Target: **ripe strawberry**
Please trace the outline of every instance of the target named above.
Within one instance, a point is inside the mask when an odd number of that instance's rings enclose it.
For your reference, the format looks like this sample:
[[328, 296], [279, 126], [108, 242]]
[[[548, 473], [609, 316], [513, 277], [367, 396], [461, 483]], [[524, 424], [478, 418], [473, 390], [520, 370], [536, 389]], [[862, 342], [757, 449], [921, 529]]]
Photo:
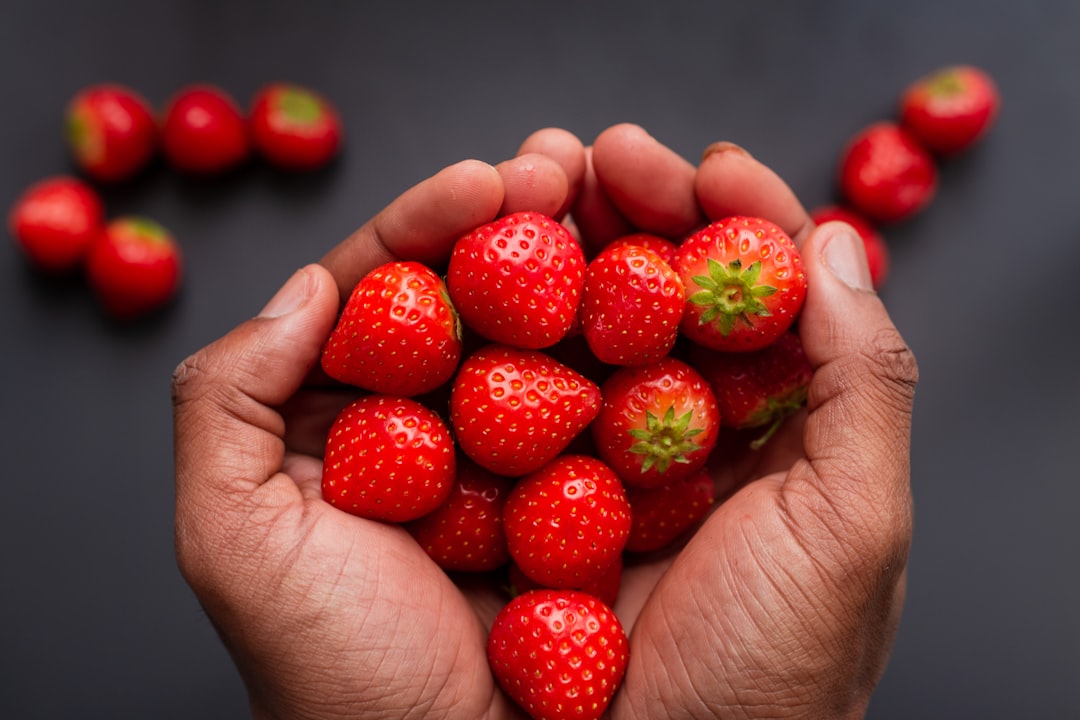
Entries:
[[705, 517], [715, 502], [715, 484], [708, 471], [701, 471], [660, 487], [650, 488], [627, 487], [627, 495], [631, 508], [632, 525], [625, 550], [629, 552], [650, 552], [665, 549]]
[[650, 365], [632, 368], [621, 368], [601, 386], [603, 404], [591, 430], [597, 453], [627, 486], [652, 487], [669, 484], [702, 468], [716, 443], [721, 419], [712, 390], [704, 378], [688, 364], [671, 356]]
[[602, 362], [618, 365], [641, 365], [653, 362], [666, 356], [675, 344], [685, 301], [683, 284], [678, 274], [657, 254], [643, 247], [630, 244], [603, 249], [587, 266], [579, 311], [582, 331], [593, 354]]
[[512, 481], [484, 470], [465, 457], [457, 457], [456, 479], [446, 501], [432, 512], [410, 523], [407, 529], [432, 559], [443, 569], [449, 571], [480, 572], [493, 570], [507, 564], [509, 556], [503, 524], [503, 510]]
[[414, 396], [432, 391], [450, 379], [460, 360], [462, 345], [461, 329], [442, 280], [435, 272], [420, 263], [408, 261], [390, 262], [375, 268], [360, 280], [351, 293], [340, 318], [324, 348], [321, 361], [323, 370], [334, 379], [378, 393], [405, 396]]
[[449, 496], [455, 478], [456, 462], [451, 434], [435, 412], [411, 399], [380, 395], [370, 395], [359, 398], [344, 408], [334, 421], [327, 438], [322, 475], [322, 496], [328, 503], [348, 513], [367, 518], [392, 522], [405, 522], [419, 518], [440, 506]]
[[17, 198], [9, 214], [9, 230], [16, 242], [34, 266], [46, 272], [59, 274], [71, 272], [82, 263], [90, 248], [104, 228], [104, 207], [99, 195], [90, 185], [76, 178], [65, 176], [54, 176], [34, 183]]
[[690, 361], [710, 383], [716, 396], [724, 426], [737, 429], [766, 428], [766, 432], [752, 443], [752, 447], [760, 447], [770, 438], [788, 416], [796, 412], [806, 404], [808, 388], [813, 372], [797, 334], [788, 331], [768, 347], [754, 353], [722, 353], [699, 347], [692, 348]]
[[342, 140], [342, 124], [336, 108], [322, 95], [310, 89], [293, 84], [277, 82], [267, 85], [257, 93], [250, 113], [253, 145], [271, 163], [284, 169], [300, 171], [314, 170], [328, 163], [339, 151]]
[[900, 123], [927, 148], [941, 156], [953, 156], [968, 150], [985, 136], [996, 118], [1000, 104], [1000, 96], [994, 80], [984, 71], [968, 64], [941, 68], [915, 81], [902, 93], [900, 101]]
[[[624, 564], [621, 555], [605, 570], [588, 578], [579, 590], [595, 597], [610, 607], [614, 606], [620, 590]], [[541, 589], [545, 587], [526, 575], [519, 566], [511, 562], [508, 567], [508, 575], [509, 589], [511, 596], [522, 594], [530, 590]]]
[[193, 85], [184, 88], [173, 97], [165, 109], [161, 127], [162, 147], [167, 161], [175, 168], [184, 172], [206, 175], [222, 173], [238, 166], [250, 157], [251, 145], [248, 123], [235, 101], [222, 89], [209, 85]]
[[907, 219], [924, 209], [934, 197], [938, 182], [938, 172], [932, 156], [908, 131], [891, 122], [878, 122], [857, 133], [842, 151], [839, 172], [840, 190], [849, 203], [870, 220], [881, 223], [892, 223]]
[[157, 222], [141, 217], [122, 217], [110, 221], [90, 248], [86, 263], [86, 272], [89, 283], [108, 313], [118, 320], [129, 321], [146, 315], [166, 305], [178, 293], [182, 271], [181, 251], [172, 235]]
[[134, 176], [149, 163], [158, 146], [158, 127], [151, 108], [145, 99], [129, 88], [114, 84], [100, 84], [84, 88], [71, 99], [66, 110], [66, 131], [67, 141], [76, 163], [86, 174], [98, 181], [111, 182], [126, 180]]
[[540, 213], [521, 212], [505, 216], [478, 228], [458, 240], [452, 251], [447, 277], [450, 296], [464, 323], [489, 340], [524, 349], [538, 349], [551, 346], [567, 335], [575, 321], [584, 277], [585, 260], [582, 249], [563, 225]]
[[504, 525], [511, 557], [524, 574], [544, 587], [581, 588], [597, 574], [607, 570], [624, 549], [631, 525], [630, 508], [623, 486], [614, 472], [598, 459], [583, 455], [563, 455], [516, 483], [508, 496], [504, 512]]
[[670, 265], [674, 263], [677, 245], [668, 239], [649, 233], [639, 232], [620, 237], [608, 244], [607, 248], [618, 247], [629, 245], [643, 247], [654, 252]]
[[555, 458], [596, 417], [601, 401], [599, 388], [592, 382], [542, 352], [518, 349], [497, 345], [489, 345], [475, 352], [462, 363], [451, 389], [450, 406], [451, 423], [460, 448], [479, 465], [501, 475], [520, 476], [537, 470]]
[[749, 351], [766, 346], [787, 329], [800, 312], [806, 293], [806, 280], [799, 253], [792, 241], [778, 226], [764, 219], [742, 216], [734, 216], [713, 223], [687, 238], [679, 247], [676, 257], [675, 268], [682, 278], [687, 297], [681, 329], [687, 337], [701, 344], [720, 350]]
[[887, 280], [890, 266], [890, 254], [889, 249], [881, 233], [864, 217], [850, 208], [836, 205], [818, 207], [810, 213], [812, 221], [818, 225], [833, 221], [842, 221], [851, 226], [863, 240], [872, 282], [875, 289], [881, 289]]
[[530, 591], [511, 600], [497, 615], [489, 635], [487, 651], [492, 671], [503, 690], [535, 720], [598, 720], [604, 713], [623, 679], [629, 655], [627, 637], [618, 619], [609, 607], [591, 595], [577, 591], [543, 589]]

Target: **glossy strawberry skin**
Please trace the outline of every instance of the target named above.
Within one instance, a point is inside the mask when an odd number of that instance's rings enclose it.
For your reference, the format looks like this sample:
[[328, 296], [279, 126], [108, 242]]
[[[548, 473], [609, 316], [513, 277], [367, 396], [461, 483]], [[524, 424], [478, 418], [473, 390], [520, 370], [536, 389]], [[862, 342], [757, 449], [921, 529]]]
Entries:
[[89, 284], [107, 312], [114, 318], [121, 321], [130, 321], [147, 315], [165, 306], [177, 295], [181, 283], [183, 262], [179, 245], [168, 231], [157, 223], [146, 218], [126, 216], [110, 221], [91, 247], [86, 260], [86, 273]]
[[487, 654], [492, 671], [503, 690], [535, 720], [598, 720], [604, 713], [622, 682], [629, 656], [628, 639], [612, 609], [596, 598], [580, 591], [539, 589], [522, 594], [510, 601], [497, 615], [488, 638]]
[[252, 148], [248, 121], [232, 97], [216, 86], [199, 84], [182, 88], [170, 101], [164, 111], [161, 126], [162, 148], [166, 159], [171, 166], [183, 172], [199, 175], [220, 174], [238, 167], [250, 157]]
[[33, 265], [47, 274], [68, 274], [80, 267], [91, 247], [105, 227], [105, 211], [100, 197], [93, 187], [79, 179], [67, 176], [55, 176], [38, 181], [29, 187], [17, 198], [10, 211], [8, 220], [9, 230], [18, 245]]
[[872, 282], [874, 289], [881, 289], [887, 281], [891, 263], [891, 253], [883, 236], [871, 222], [853, 209], [837, 205], [829, 205], [816, 208], [811, 213], [811, 218], [817, 226], [832, 221], [845, 222], [853, 228], [863, 241]]
[[652, 488], [627, 487], [627, 495], [631, 508], [632, 525], [626, 547], [627, 552], [644, 553], [658, 551], [667, 548], [696, 525], [708, 514], [716, 500], [714, 480], [707, 471], [702, 470], [663, 486]]
[[340, 150], [343, 137], [342, 121], [336, 108], [327, 98], [311, 89], [289, 83], [277, 82], [263, 87], [256, 95], [250, 112], [253, 147], [273, 165], [292, 171], [311, 171], [326, 165]]
[[669, 239], [649, 233], [637, 232], [617, 238], [607, 245], [607, 248], [629, 246], [642, 247], [655, 253], [670, 265], [674, 263], [677, 245]]
[[540, 351], [522, 350], [501, 345], [488, 345], [478, 350], [463, 361], [452, 384], [450, 399], [450, 419], [459, 447], [475, 462], [497, 474], [515, 477], [535, 471], [555, 458], [596, 417], [601, 401], [599, 388], [580, 374]]
[[872, 221], [880, 223], [894, 223], [909, 219], [927, 207], [935, 196], [938, 184], [938, 172], [934, 159], [926, 148], [910, 133], [895, 123], [882, 121], [871, 125], [856, 134], [841, 152], [839, 172], [840, 192], [851, 206]]
[[339, 413], [328, 434], [324, 457], [322, 480], [322, 497], [334, 507], [359, 517], [401, 523], [414, 520], [437, 509], [450, 495], [456, 471], [456, 460], [451, 434], [435, 412], [411, 399], [384, 395], [366, 395], [349, 404]]
[[667, 484], [702, 469], [717, 441], [721, 418], [712, 390], [704, 378], [687, 363], [672, 356], [647, 366], [620, 369], [601, 385], [602, 407], [590, 429], [597, 453], [616, 473], [622, 482], [632, 487], [655, 487]]
[[712, 223], [684, 240], [679, 246], [674, 267], [681, 277], [687, 296], [680, 330], [689, 339], [715, 349], [734, 351], [751, 351], [766, 346], [787, 329], [799, 314], [806, 295], [806, 277], [798, 250], [786, 233], [773, 223], [757, 217], [734, 216]]
[[[607, 569], [589, 577], [581, 587], [576, 589], [595, 597], [611, 607], [616, 603], [620, 590], [624, 565], [622, 557], [618, 557]], [[516, 564], [511, 562], [508, 567], [507, 578], [510, 593], [512, 597], [536, 589], [544, 589], [545, 587], [528, 576]]]
[[117, 182], [130, 179], [147, 166], [157, 149], [159, 140], [158, 127], [150, 105], [143, 97], [129, 88], [115, 84], [101, 84], [87, 87], [77, 93], [68, 104], [65, 117], [67, 141], [76, 163], [82, 171], [95, 180], [105, 182]]
[[409, 261], [393, 261], [375, 268], [361, 279], [354, 288], [331, 335], [324, 347], [321, 360], [324, 371], [332, 378], [376, 393], [413, 396], [431, 392], [450, 379], [458, 365], [462, 350], [461, 329], [442, 280], [434, 271], [420, 263]]
[[985, 136], [996, 119], [1000, 105], [1000, 96], [997, 86], [989, 74], [982, 69], [968, 65], [942, 67], [914, 82], [901, 94], [899, 114], [901, 125], [931, 151], [942, 157], [950, 157], [967, 151]]
[[551, 346], [567, 335], [575, 323], [584, 278], [585, 260], [582, 249], [563, 225], [540, 213], [521, 212], [505, 216], [478, 228], [458, 240], [452, 251], [447, 274], [447, 284], [451, 298], [465, 324], [490, 341], [524, 349], [539, 349]]
[[583, 455], [562, 455], [537, 471], [519, 480], [511, 491], [504, 509], [504, 525], [511, 557], [524, 574], [544, 587], [563, 588], [579, 588], [618, 559], [625, 546], [631, 525], [630, 508], [623, 486], [613, 471], [598, 459]]
[[685, 301], [682, 280], [666, 261], [652, 251], [640, 246], [629, 244], [605, 247], [587, 266], [579, 311], [581, 329], [592, 352], [602, 362], [623, 366], [647, 365], [666, 356], [675, 344]]

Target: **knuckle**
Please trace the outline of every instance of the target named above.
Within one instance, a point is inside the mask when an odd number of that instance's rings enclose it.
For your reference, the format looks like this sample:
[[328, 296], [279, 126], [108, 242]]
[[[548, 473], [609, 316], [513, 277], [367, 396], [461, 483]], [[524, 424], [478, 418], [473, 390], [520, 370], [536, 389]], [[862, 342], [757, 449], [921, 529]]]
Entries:
[[918, 364], [913, 352], [895, 327], [889, 327], [880, 330], [871, 337], [870, 342], [862, 349], [862, 356], [868, 363], [873, 376], [882, 380], [885, 388], [895, 397], [908, 401], [912, 400], [919, 378]]

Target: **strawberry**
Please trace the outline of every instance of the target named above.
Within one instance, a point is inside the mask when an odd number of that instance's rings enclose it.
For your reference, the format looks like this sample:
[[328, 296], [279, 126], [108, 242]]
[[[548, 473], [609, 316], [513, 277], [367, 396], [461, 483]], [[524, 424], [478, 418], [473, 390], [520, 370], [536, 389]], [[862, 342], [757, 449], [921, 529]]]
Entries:
[[806, 404], [808, 388], [813, 372], [797, 334], [789, 331], [768, 347], [754, 353], [722, 353], [699, 347], [692, 348], [690, 361], [710, 383], [715, 394], [724, 426], [736, 429], [766, 428], [765, 432], [752, 443], [752, 447], [758, 448], [765, 443], [780, 426], [785, 418], [799, 410]]
[[607, 570], [624, 549], [631, 524], [630, 509], [623, 486], [614, 472], [598, 459], [583, 455], [564, 455], [518, 481], [509, 494], [504, 511], [504, 525], [511, 557], [524, 574], [544, 587], [581, 588], [597, 574]]
[[54, 176], [36, 182], [26, 189], [15, 201], [9, 215], [9, 231], [30, 262], [39, 269], [47, 273], [62, 274], [71, 272], [80, 266], [93, 244], [105, 227], [105, 212], [101, 198], [95, 190], [84, 181], [68, 176]]
[[564, 226], [540, 213], [520, 212], [505, 216], [478, 228], [458, 240], [454, 245], [448, 267], [447, 284], [451, 298], [465, 324], [491, 341], [524, 349], [539, 349], [551, 346], [567, 335], [575, 321], [584, 277], [585, 259], [582, 249]]
[[66, 135], [68, 144], [77, 165], [94, 180], [112, 182], [127, 180], [147, 166], [157, 149], [159, 140], [157, 123], [150, 106], [144, 98], [129, 88], [114, 84], [102, 84], [85, 87], [71, 99], [66, 110]]
[[631, 507], [632, 524], [626, 547], [627, 552], [652, 552], [668, 547], [705, 517], [715, 502], [715, 484], [710, 474], [704, 470], [662, 486], [651, 488], [627, 487], [627, 497]]
[[[620, 590], [624, 564], [621, 555], [605, 570], [586, 579], [582, 587], [576, 589], [594, 596], [609, 606], [614, 606]], [[545, 587], [528, 576], [514, 563], [510, 563], [508, 567], [508, 574], [509, 590], [512, 597], [534, 589], [540, 589]]]
[[256, 94], [250, 114], [253, 145], [258, 152], [272, 164], [288, 170], [309, 171], [326, 165], [339, 151], [342, 140], [342, 123], [336, 108], [322, 95], [310, 89], [293, 84], [279, 82], [266, 85]]
[[219, 174], [235, 168], [248, 159], [251, 153], [251, 142], [248, 122], [233, 98], [220, 88], [210, 85], [195, 84], [181, 89], [169, 102], [164, 111], [161, 127], [162, 148], [166, 159], [171, 166], [183, 172], [202, 175]]
[[493, 570], [507, 564], [509, 556], [503, 524], [503, 510], [512, 480], [490, 473], [464, 457], [456, 458], [456, 478], [447, 500], [432, 512], [410, 523], [407, 528], [428, 555], [443, 569], [449, 571], [481, 572]]
[[863, 241], [872, 282], [875, 289], [881, 289], [887, 280], [890, 266], [890, 252], [884, 238], [874, 225], [855, 210], [840, 205], [829, 205], [816, 208], [810, 214], [814, 223], [819, 225], [832, 221], [842, 221], [851, 226]]
[[681, 360], [669, 357], [647, 366], [620, 369], [601, 385], [602, 407], [590, 429], [598, 454], [627, 486], [654, 487], [667, 484], [695, 472], [703, 467], [716, 442], [720, 425], [720, 414], [710, 386], [696, 370]]
[[629, 655], [628, 640], [621, 624], [612, 609], [596, 598], [580, 591], [541, 589], [518, 595], [499, 611], [489, 634], [487, 652], [493, 674], [504, 691], [535, 720], [597, 720], [603, 715], [623, 679]]
[[643, 365], [659, 360], [668, 354], [675, 343], [685, 301], [683, 284], [678, 274], [659, 255], [641, 246], [627, 244], [603, 249], [587, 266], [579, 311], [582, 332], [593, 354], [602, 362], [618, 365]]
[[984, 71], [968, 64], [941, 68], [913, 82], [900, 96], [900, 124], [931, 151], [943, 157], [954, 156], [969, 149], [985, 136], [996, 118], [1000, 104], [1000, 96], [994, 80]]
[[938, 172], [931, 154], [910, 132], [891, 122], [883, 121], [871, 125], [856, 134], [842, 151], [839, 170], [840, 192], [854, 208], [872, 221], [883, 223], [893, 223], [908, 219], [922, 210], [930, 203], [936, 193], [938, 182]]
[[86, 273], [90, 286], [111, 316], [120, 321], [131, 321], [154, 312], [169, 303], [179, 291], [182, 272], [182, 260], [180, 248], [170, 233], [155, 221], [142, 217], [125, 216], [110, 221], [90, 248], [86, 261]]
[[462, 363], [451, 389], [450, 402], [450, 418], [460, 449], [480, 465], [500, 475], [518, 476], [533, 472], [554, 459], [596, 416], [601, 402], [599, 387], [580, 374], [540, 351], [523, 350], [499, 345], [488, 345], [475, 352]]
[[650, 233], [638, 232], [620, 237], [609, 243], [607, 248], [618, 247], [629, 245], [643, 247], [654, 252], [669, 264], [673, 264], [677, 248], [676, 244], [670, 240]]
[[678, 248], [674, 267], [683, 280], [687, 295], [681, 330], [690, 339], [715, 349], [746, 351], [758, 349], [769, 344], [789, 327], [800, 311], [806, 294], [806, 280], [799, 253], [792, 241], [778, 226], [764, 219], [742, 216], [734, 216], [710, 224], [686, 239]]
[[328, 503], [348, 513], [362, 517], [391, 522], [408, 522], [433, 511], [448, 498], [455, 478], [456, 461], [451, 434], [437, 414], [414, 400], [383, 395], [368, 395], [353, 401], [340, 412], [331, 427], [326, 442], [322, 479], [322, 496]]
[[413, 396], [429, 392], [448, 381], [456, 369], [462, 352], [461, 328], [443, 282], [435, 272], [418, 262], [395, 261], [378, 266], [362, 278], [354, 288], [336, 325], [324, 348], [321, 360], [324, 371], [333, 379], [381, 394]]

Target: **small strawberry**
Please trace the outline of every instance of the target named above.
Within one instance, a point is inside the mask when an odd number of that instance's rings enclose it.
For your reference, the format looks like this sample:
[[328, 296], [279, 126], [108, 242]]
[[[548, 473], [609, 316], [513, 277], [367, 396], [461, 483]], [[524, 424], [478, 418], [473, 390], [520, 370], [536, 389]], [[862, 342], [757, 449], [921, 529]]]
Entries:
[[535, 720], [598, 720], [604, 713], [622, 682], [629, 656], [628, 642], [624, 629], [612, 609], [596, 598], [580, 591], [540, 589], [524, 593], [511, 600], [497, 615], [488, 638], [487, 654], [494, 675], [506, 694]]
[[590, 429], [598, 454], [627, 486], [654, 487], [668, 484], [703, 467], [716, 442], [720, 425], [720, 416], [712, 390], [704, 378], [688, 364], [672, 356], [650, 365], [632, 368], [621, 368], [601, 386], [602, 407]]
[[368, 395], [355, 400], [343, 409], [334, 422], [327, 437], [322, 476], [322, 496], [328, 503], [346, 512], [362, 517], [391, 522], [408, 522], [433, 511], [447, 499], [454, 481], [456, 461], [451, 434], [436, 413], [414, 400], [382, 395]]
[[456, 370], [462, 351], [461, 329], [443, 282], [435, 272], [418, 262], [395, 261], [376, 267], [359, 281], [351, 293], [340, 318], [324, 348], [321, 360], [324, 371], [336, 380], [378, 393], [412, 397], [429, 392], [448, 381]]
[[84, 181], [68, 176], [55, 176], [38, 181], [25, 190], [15, 201], [9, 215], [9, 231], [27, 258], [34, 266], [47, 273], [60, 274], [68, 273], [79, 267], [105, 226], [105, 212], [101, 198], [95, 190]]
[[911, 133], [894, 123], [884, 121], [873, 124], [856, 134], [842, 151], [839, 170], [840, 191], [851, 205], [870, 220], [881, 223], [893, 223], [908, 219], [922, 210], [931, 202], [937, 190], [938, 172], [933, 158], [928, 151]]
[[456, 478], [447, 500], [432, 512], [410, 523], [407, 528], [428, 555], [443, 569], [449, 571], [480, 572], [493, 570], [507, 564], [509, 556], [503, 524], [503, 510], [512, 480], [490, 473], [464, 457], [457, 457]]
[[103, 84], [85, 87], [70, 100], [66, 112], [66, 131], [67, 141], [76, 163], [87, 175], [98, 181], [111, 182], [127, 180], [147, 166], [157, 149], [159, 139], [157, 123], [150, 106], [144, 98], [129, 88], [114, 84]]
[[194, 84], [183, 88], [171, 98], [164, 111], [161, 126], [162, 149], [169, 165], [183, 172], [201, 175], [224, 173], [237, 167], [248, 159], [252, 150], [248, 121], [233, 98], [223, 90], [211, 85]]
[[618, 365], [644, 365], [660, 359], [667, 355], [675, 344], [685, 301], [683, 284], [678, 274], [660, 256], [644, 247], [630, 244], [605, 248], [587, 265], [579, 312], [582, 331], [593, 354], [602, 362]]
[[708, 471], [700, 471], [666, 485], [653, 488], [627, 488], [627, 495], [631, 508], [632, 524], [626, 547], [627, 552], [650, 552], [665, 549], [705, 517], [715, 502], [715, 484]]
[[341, 119], [336, 109], [325, 97], [311, 89], [288, 83], [276, 82], [263, 87], [256, 95], [251, 110], [252, 139], [255, 149], [272, 164], [288, 170], [309, 171], [326, 165], [339, 151], [343, 136]]
[[584, 277], [585, 259], [582, 249], [563, 225], [540, 213], [521, 212], [505, 216], [478, 228], [458, 240], [452, 250], [447, 277], [450, 296], [464, 323], [489, 340], [524, 349], [538, 349], [551, 346], [567, 335], [575, 322]]
[[818, 225], [833, 221], [841, 221], [850, 225], [863, 240], [872, 283], [876, 290], [883, 287], [888, 277], [890, 265], [890, 252], [884, 238], [871, 222], [852, 209], [837, 205], [829, 205], [817, 208], [810, 213], [812, 220]]
[[941, 156], [954, 156], [971, 148], [986, 135], [996, 118], [1000, 104], [1000, 96], [994, 80], [984, 71], [968, 64], [941, 68], [915, 81], [902, 93], [900, 101], [900, 123], [927, 148]]
[[630, 509], [623, 486], [614, 472], [597, 458], [581, 455], [564, 455], [518, 481], [509, 494], [504, 511], [504, 525], [511, 557], [524, 574], [544, 587], [581, 588], [597, 574], [607, 570], [624, 549], [631, 524]]
[[692, 348], [690, 361], [708, 381], [712, 387], [719, 406], [723, 425], [735, 429], [766, 428], [765, 432], [751, 444], [753, 448], [761, 447], [775, 432], [787, 417], [801, 409], [806, 404], [808, 388], [813, 372], [797, 334], [788, 331], [768, 347], [754, 353], [722, 353], [699, 347]]
[[[594, 596], [610, 607], [615, 605], [620, 590], [624, 564], [621, 555], [605, 570], [586, 579], [582, 587], [576, 589]], [[530, 590], [541, 589], [545, 587], [528, 576], [514, 563], [510, 563], [508, 567], [508, 575], [509, 589], [511, 596], [522, 594]]]
[[785, 331], [800, 312], [806, 293], [806, 279], [798, 250], [791, 240], [778, 226], [764, 219], [742, 216], [734, 216], [713, 223], [687, 238], [679, 247], [674, 267], [682, 278], [687, 296], [681, 330], [689, 339], [719, 350], [748, 351], [764, 347]]
[[86, 274], [91, 287], [108, 313], [117, 320], [130, 321], [149, 314], [168, 304], [179, 291], [182, 272], [182, 260], [180, 248], [170, 233], [155, 221], [142, 217], [127, 216], [111, 220], [91, 247], [86, 260]]
[[518, 476], [533, 472], [554, 459], [596, 417], [601, 401], [599, 387], [575, 371], [539, 351], [521, 350], [499, 345], [489, 345], [475, 352], [463, 362], [453, 382], [450, 399], [450, 418], [460, 449], [480, 465], [500, 475]]
[[643, 247], [654, 252], [670, 265], [674, 263], [677, 245], [670, 240], [650, 233], [638, 232], [620, 237], [608, 244], [607, 248], [624, 246], [629, 245]]

